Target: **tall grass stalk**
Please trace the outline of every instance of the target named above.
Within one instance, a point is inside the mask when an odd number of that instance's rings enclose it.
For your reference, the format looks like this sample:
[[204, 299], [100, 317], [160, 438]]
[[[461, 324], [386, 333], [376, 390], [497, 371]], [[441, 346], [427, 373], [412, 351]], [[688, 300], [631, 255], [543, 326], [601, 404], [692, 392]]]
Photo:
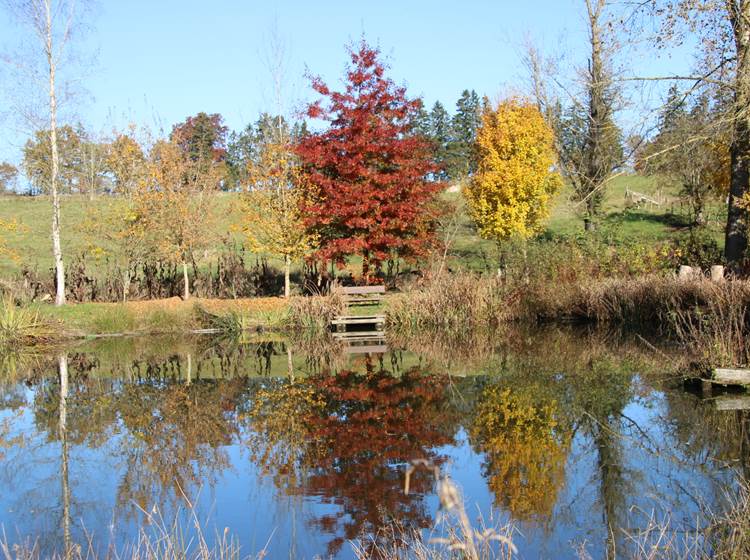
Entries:
[[343, 303], [340, 297], [335, 295], [327, 296], [297, 297], [290, 298], [287, 319], [287, 325], [294, 330], [304, 330], [313, 333], [321, 333], [328, 330], [332, 319], [343, 312]]
[[669, 315], [672, 325], [678, 339], [699, 362], [701, 366], [709, 369], [716, 366], [750, 366], [750, 283], [737, 281], [718, 284], [710, 284], [704, 287], [705, 296], [701, 304], [687, 308], [674, 307]]
[[7, 560], [173, 560], [259, 560], [267, 556], [267, 544], [259, 553], [242, 555], [239, 543], [227, 528], [215, 534], [213, 542], [209, 544], [203, 525], [198, 519], [194, 509], [190, 507], [188, 511], [191, 523], [187, 524], [178, 511], [171, 521], [166, 521], [159, 511], [147, 512], [141, 510], [145, 517], [146, 525], [140, 528], [133, 540], [119, 548], [111, 545], [102, 553], [95, 542], [93, 535], [87, 533], [83, 543], [68, 543], [64, 550], [46, 554], [35, 540], [27, 539], [19, 543], [11, 543], [4, 531], [0, 536], [0, 560]]
[[0, 346], [13, 346], [22, 344], [48, 341], [54, 338], [54, 333], [49, 323], [41, 318], [38, 312], [32, 308], [16, 306], [10, 295], [0, 300]]

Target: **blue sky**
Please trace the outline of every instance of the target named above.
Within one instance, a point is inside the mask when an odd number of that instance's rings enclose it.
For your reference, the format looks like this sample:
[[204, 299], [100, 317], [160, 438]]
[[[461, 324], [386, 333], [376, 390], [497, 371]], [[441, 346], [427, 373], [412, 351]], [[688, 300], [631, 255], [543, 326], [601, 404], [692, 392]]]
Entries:
[[[199, 111], [222, 113], [229, 128], [238, 129], [256, 118], [260, 111], [273, 109], [271, 79], [264, 61], [269, 36], [275, 26], [286, 45], [288, 65], [286, 95], [298, 105], [311, 95], [303, 75], [305, 68], [338, 85], [346, 60], [345, 44], [363, 34], [370, 42], [378, 44], [389, 60], [393, 80], [407, 85], [410, 95], [423, 97], [428, 106], [439, 98], [450, 110], [465, 87], [494, 98], [519, 86], [523, 73], [518, 54], [524, 35], [529, 34], [551, 51], [565, 51], [573, 62], [585, 61], [585, 28], [581, 0], [542, 0], [523, 2], [504, 0], [425, 1], [421, 0], [337, 1], [145, 0], [101, 0], [84, 47], [97, 53], [97, 64], [83, 82], [89, 95], [79, 98], [75, 112], [88, 128], [101, 133], [130, 122], [165, 129]], [[22, 135], [10, 122], [0, 122], [0, 158], [18, 162]], [[8, 47], [18, 35], [4, 14], [0, 15], [0, 47]], [[684, 66], [684, 61], [649, 59], [636, 60], [654, 74], [660, 65]]]

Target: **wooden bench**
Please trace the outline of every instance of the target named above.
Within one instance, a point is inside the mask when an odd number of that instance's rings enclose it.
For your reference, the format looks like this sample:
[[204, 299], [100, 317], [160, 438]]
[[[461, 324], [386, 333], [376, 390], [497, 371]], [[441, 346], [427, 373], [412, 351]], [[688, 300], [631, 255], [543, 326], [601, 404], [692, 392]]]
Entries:
[[341, 296], [347, 306], [361, 305], [378, 304], [382, 302], [386, 290], [384, 285], [377, 285], [373, 286], [338, 286], [333, 290]]

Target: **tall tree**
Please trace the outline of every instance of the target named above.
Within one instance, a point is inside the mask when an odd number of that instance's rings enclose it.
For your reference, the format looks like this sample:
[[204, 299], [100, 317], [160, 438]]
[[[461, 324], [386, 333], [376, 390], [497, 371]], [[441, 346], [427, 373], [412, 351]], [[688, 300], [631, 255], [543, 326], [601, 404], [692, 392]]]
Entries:
[[313, 89], [329, 101], [324, 105], [321, 99], [307, 106], [307, 117], [328, 121], [328, 130], [301, 138], [297, 148], [310, 182], [310, 198], [304, 205], [306, 224], [320, 239], [319, 257], [343, 264], [349, 255], [362, 255], [362, 276], [368, 279], [372, 265], [378, 271], [386, 259], [397, 257], [413, 258], [424, 254], [434, 239], [436, 208], [435, 202], [439, 186], [426, 180], [426, 176], [435, 169], [430, 160], [429, 143], [422, 137], [411, 133], [412, 121], [421, 101], [408, 98], [404, 87], [398, 87], [387, 77], [377, 49], [371, 48], [364, 40], [349, 49], [351, 63], [346, 71], [344, 92], [333, 91], [319, 78], [312, 78]]
[[686, 81], [692, 90], [703, 88], [710, 90], [728, 100], [725, 117], [730, 133], [731, 170], [727, 220], [725, 236], [725, 257], [729, 266], [737, 270], [747, 256], [748, 242], [748, 205], [744, 202], [750, 190], [750, 75], [750, 0], [652, 0], [638, 4], [638, 8], [647, 10], [647, 17], [655, 16], [661, 20], [662, 25], [653, 41], [662, 48], [668, 42], [684, 43], [686, 37], [698, 36], [697, 68], [693, 75], [656, 78]]
[[194, 160], [175, 142], [159, 141], [153, 147], [149, 163], [147, 180], [140, 187], [136, 196], [136, 213], [144, 222], [144, 229], [151, 235], [151, 242], [162, 257], [182, 266], [184, 287], [183, 297], [188, 300], [191, 294], [188, 267], [191, 263], [195, 266], [200, 250], [208, 246], [211, 240], [211, 223], [214, 216], [213, 211], [214, 193], [217, 189], [222, 171], [219, 164], [208, 164], [201, 160]]
[[594, 224], [593, 220], [599, 215], [606, 183], [615, 168], [622, 164], [623, 154], [620, 132], [614, 121], [614, 95], [606, 32], [607, 24], [605, 17], [606, 0], [585, 0], [589, 35], [590, 56], [585, 77], [586, 105], [584, 109], [585, 123], [583, 130], [583, 148], [581, 152], [573, 152], [574, 156], [580, 155], [580, 159], [569, 158], [567, 153], [563, 150], [562, 158], [576, 192], [579, 199], [586, 207], [587, 224]]
[[555, 158], [553, 132], [535, 105], [517, 100], [506, 100], [493, 110], [486, 110], [477, 137], [478, 168], [465, 192], [470, 211], [482, 237], [499, 242], [515, 237], [526, 239], [536, 232], [549, 214], [549, 204], [552, 196], [559, 186], [559, 177], [551, 171]]
[[85, 3], [72, 0], [6, 0], [6, 4], [22, 26], [34, 37], [36, 46], [34, 59], [42, 58], [46, 76], [46, 83], [50, 147], [49, 157], [50, 163], [49, 187], [52, 204], [52, 212], [51, 235], [55, 268], [56, 290], [55, 305], [65, 304], [65, 276], [61, 242], [60, 219], [60, 193], [58, 188], [59, 158], [57, 135], [58, 106], [57, 89], [57, 76], [70, 42], [74, 35], [75, 25]]
[[610, 15], [609, 0], [584, 0], [588, 38], [589, 56], [585, 67], [579, 70], [579, 84], [555, 85], [565, 80], [560, 76], [559, 61], [552, 58], [547, 59], [532, 45], [527, 45], [524, 61], [529, 73], [531, 91], [542, 113], [555, 131], [559, 167], [566, 180], [571, 184], [578, 206], [583, 208], [585, 229], [593, 229], [599, 215], [606, 188], [615, 171], [625, 163], [626, 155], [623, 149], [622, 133], [615, 120], [619, 88], [613, 77], [613, 54], [616, 47]]
[[436, 101], [430, 112], [430, 137], [434, 146], [435, 161], [438, 167], [436, 175], [439, 180], [447, 180], [449, 177], [449, 160], [451, 141], [451, 120], [448, 112], [440, 101]]
[[451, 124], [453, 132], [454, 144], [451, 149], [453, 156], [451, 175], [456, 179], [463, 178], [474, 172], [476, 165], [475, 143], [477, 130], [481, 123], [481, 116], [480, 99], [475, 91], [464, 90], [456, 104], [456, 111]]

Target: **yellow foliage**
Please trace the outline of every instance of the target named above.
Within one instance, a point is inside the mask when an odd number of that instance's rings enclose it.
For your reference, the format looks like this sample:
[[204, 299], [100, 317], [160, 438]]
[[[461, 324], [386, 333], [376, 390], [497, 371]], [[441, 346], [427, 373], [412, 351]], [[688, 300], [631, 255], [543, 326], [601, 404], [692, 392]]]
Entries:
[[19, 231], [20, 225], [15, 221], [11, 221], [0, 219], [0, 256], [5, 256], [14, 260], [19, 260], [18, 254], [14, 251], [8, 248], [2, 233], [13, 233]]
[[138, 142], [130, 135], [120, 133], [108, 147], [105, 162], [114, 179], [115, 186], [119, 194], [130, 195], [137, 186], [143, 179], [147, 171], [145, 156]]
[[243, 204], [245, 224], [243, 229], [253, 250], [284, 257], [289, 260], [305, 257], [312, 253], [317, 243], [317, 238], [306, 231], [300, 206], [307, 189], [304, 175], [298, 162], [291, 151], [290, 145], [271, 143], [264, 146], [258, 162], [249, 165], [250, 190], [245, 193]]
[[499, 242], [515, 236], [527, 239], [539, 230], [543, 222], [549, 215], [551, 198], [561, 185], [561, 178], [553, 170], [555, 159], [553, 132], [535, 105], [524, 101], [508, 100], [503, 102], [494, 110], [488, 109], [484, 112], [481, 125], [477, 133], [478, 167], [465, 193], [471, 214], [483, 238], [494, 240]]
[[506, 507], [517, 519], [524, 520], [549, 516], [554, 508], [559, 490], [565, 481], [564, 469], [571, 438], [569, 431], [561, 425], [557, 403], [553, 400], [538, 397], [544, 392], [540, 387], [534, 386], [521, 390], [504, 389], [497, 385], [491, 385], [483, 393], [472, 430], [472, 437], [476, 439], [479, 449], [486, 454], [486, 468], [489, 485], [499, 506]]
[[209, 161], [190, 159], [175, 142], [159, 141], [153, 148], [145, 177], [140, 183], [134, 198], [134, 213], [143, 220], [144, 229], [151, 235], [150, 243], [162, 257], [183, 264], [195, 257], [198, 250], [206, 247], [211, 243], [212, 222], [214, 218], [213, 205], [214, 192], [218, 189], [223, 171], [219, 165]]

